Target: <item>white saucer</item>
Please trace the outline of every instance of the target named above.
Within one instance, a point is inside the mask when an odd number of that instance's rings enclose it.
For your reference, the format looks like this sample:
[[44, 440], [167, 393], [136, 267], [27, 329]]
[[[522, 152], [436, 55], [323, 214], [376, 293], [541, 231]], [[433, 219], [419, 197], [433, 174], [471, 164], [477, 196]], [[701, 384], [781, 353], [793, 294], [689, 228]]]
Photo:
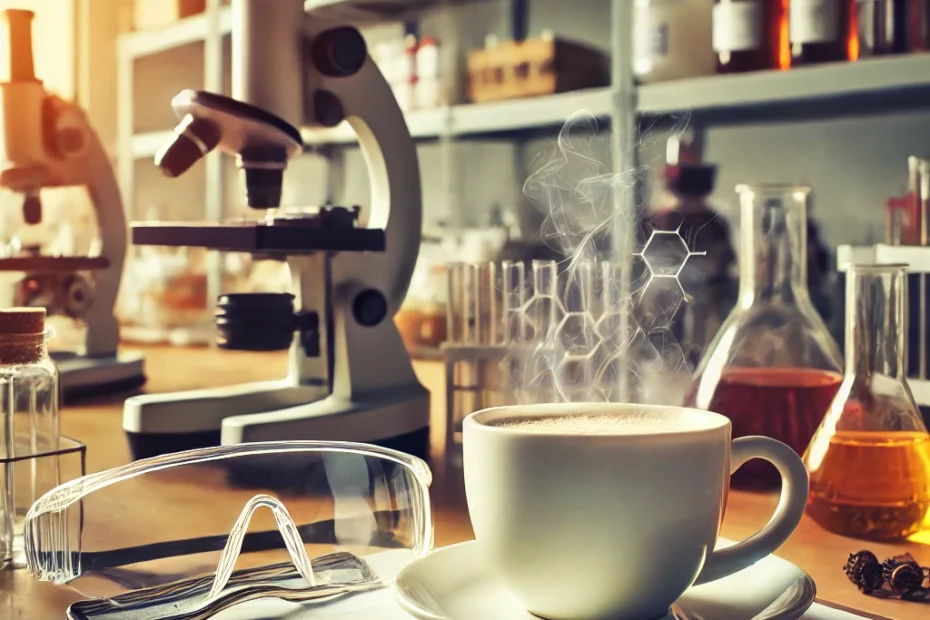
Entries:
[[[475, 541], [438, 549], [407, 565], [395, 578], [394, 593], [398, 603], [405, 611], [422, 620], [540, 620], [524, 609], [517, 599], [493, 578], [484, 565]], [[809, 576], [790, 562], [774, 556], [768, 556], [751, 567], [721, 580], [689, 589], [676, 604], [667, 620], [793, 620], [801, 617], [815, 600], [815, 584]], [[734, 543], [720, 538], [718, 547], [730, 546]]]

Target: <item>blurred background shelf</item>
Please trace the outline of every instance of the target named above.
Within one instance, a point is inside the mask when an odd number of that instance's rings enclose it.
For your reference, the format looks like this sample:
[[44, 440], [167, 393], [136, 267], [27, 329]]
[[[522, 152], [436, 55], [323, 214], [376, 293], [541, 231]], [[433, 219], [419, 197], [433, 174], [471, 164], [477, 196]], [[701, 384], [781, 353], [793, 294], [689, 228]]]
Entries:
[[850, 264], [868, 264], [872, 263], [908, 265], [908, 273], [930, 273], [930, 246], [917, 246], [878, 244], [873, 246], [862, 246], [840, 245], [837, 249], [837, 268], [841, 271], [846, 271]]
[[134, 59], [156, 54], [194, 43], [205, 41], [211, 29], [213, 18], [218, 19], [218, 30], [225, 35], [231, 31], [231, 12], [229, 6], [222, 6], [215, 16], [209, 11], [179, 20], [173, 24], [156, 29], [135, 31], [120, 35], [118, 39], [118, 53], [120, 57]]
[[[609, 119], [611, 102], [610, 88], [579, 91], [529, 99], [482, 104], [466, 104], [432, 109], [408, 111], [405, 115], [411, 135], [416, 139], [434, 139], [444, 135], [459, 137], [480, 136], [484, 137], [505, 136], [511, 133], [535, 129], [558, 131], [570, 116], [580, 110], [585, 110], [600, 119]], [[355, 144], [357, 138], [346, 122], [332, 128], [302, 128], [301, 133], [305, 144], [309, 146], [324, 145]], [[152, 157], [165, 142], [173, 137], [173, 130], [136, 133], [132, 139], [132, 154], [135, 159]]]
[[[305, 0], [305, 10], [321, 17], [363, 25], [388, 21], [402, 21], [426, 9], [478, 0], [455, 0], [451, 2], [436, 0]], [[159, 53], [185, 45], [204, 41], [210, 32], [213, 15], [208, 11], [200, 14], [182, 19], [171, 25], [155, 29], [130, 32], [120, 36], [118, 40], [118, 52], [123, 57], [138, 58]], [[228, 35], [231, 30], [231, 10], [227, 3], [217, 10], [218, 28], [220, 35]]]
[[755, 112], [752, 117], [759, 118], [762, 111], [783, 111], [790, 106], [796, 113], [818, 112], [806, 106], [829, 103], [829, 115], [838, 115], [844, 112], [864, 112], [870, 108], [883, 112], [894, 106], [921, 105], [926, 108], [930, 100], [930, 58], [926, 54], [869, 59], [859, 62], [834, 63], [811, 67], [796, 68], [785, 72], [767, 71], [686, 79], [641, 86], [637, 90], [637, 112], [642, 115], [653, 115], [689, 112], [697, 114], [707, 112], [733, 111]]

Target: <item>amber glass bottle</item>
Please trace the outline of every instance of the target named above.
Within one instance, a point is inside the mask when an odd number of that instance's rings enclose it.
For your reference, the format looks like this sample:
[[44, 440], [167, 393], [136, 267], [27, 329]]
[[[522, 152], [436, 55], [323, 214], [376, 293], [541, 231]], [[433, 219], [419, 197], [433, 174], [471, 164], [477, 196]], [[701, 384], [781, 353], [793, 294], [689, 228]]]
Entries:
[[790, 0], [789, 25], [792, 60], [792, 66], [849, 60], [850, 56], [850, 46], [856, 44], [857, 40], [851, 27], [852, 8], [852, 0]]
[[712, 41], [717, 57], [717, 69], [719, 73], [729, 73], [773, 69], [790, 69], [790, 51], [788, 47], [787, 0], [716, 0], [713, 12]]

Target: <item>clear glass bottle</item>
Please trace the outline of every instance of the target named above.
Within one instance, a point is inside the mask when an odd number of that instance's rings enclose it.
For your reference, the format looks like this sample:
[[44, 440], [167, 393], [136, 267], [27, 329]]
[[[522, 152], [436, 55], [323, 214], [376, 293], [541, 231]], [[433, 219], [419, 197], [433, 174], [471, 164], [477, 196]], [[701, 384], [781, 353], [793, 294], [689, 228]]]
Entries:
[[[686, 403], [728, 416], [733, 424], [733, 436], [764, 435], [779, 439], [802, 455], [841, 383], [841, 357], [838, 347], [811, 303], [806, 284], [806, 210], [809, 188], [789, 185], [750, 186], [738, 186], [741, 213], [739, 262], [740, 278], [737, 302], [699, 364]], [[756, 460], [741, 467], [730, 480], [733, 487], [770, 489], [780, 484], [777, 472], [770, 464]]]
[[849, 266], [846, 287], [846, 367], [843, 382], [804, 457], [811, 483], [807, 514], [823, 527], [840, 535], [877, 540], [891, 540], [904, 538], [918, 531], [930, 507], [930, 437], [906, 380], [906, 350], [907, 274], [904, 265]]
[[855, 20], [857, 28], [856, 58], [862, 58], [883, 55], [904, 53], [908, 51], [908, 5], [911, 0], [855, 0]]
[[49, 357], [46, 343], [45, 308], [14, 308], [0, 311], [0, 566], [11, 562], [22, 550], [22, 530], [26, 514], [40, 493], [59, 484], [58, 459], [34, 458], [58, 450], [59, 438], [58, 404], [59, 398], [58, 370]]

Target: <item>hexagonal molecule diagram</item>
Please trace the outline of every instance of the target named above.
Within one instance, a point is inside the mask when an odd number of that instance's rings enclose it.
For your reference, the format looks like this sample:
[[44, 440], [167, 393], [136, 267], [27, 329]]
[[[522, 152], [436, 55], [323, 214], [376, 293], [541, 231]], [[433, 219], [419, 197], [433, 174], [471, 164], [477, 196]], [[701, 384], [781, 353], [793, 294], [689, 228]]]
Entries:
[[506, 360], [507, 371], [516, 390], [518, 402], [567, 401], [605, 401], [662, 402], [663, 397], [668, 397], [670, 377], [686, 377], [690, 375], [683, 353], [669, 328], [680, 308], [689, 298], [679, 279], [689, 259], [707, 253], [691, 251], [679, 231], [653, 231], [643, 248], [631, 257], [636, 274], [625, 296], [620, 285], [622, 269], [631, 267], [603, 260], [574, 261], [560, 269], [556, 262], [536, 261], [524, 282], [523, 303], [510, 309], [509, 323], [519, 318], [529, 328], [522, 331], [525, 339]]

